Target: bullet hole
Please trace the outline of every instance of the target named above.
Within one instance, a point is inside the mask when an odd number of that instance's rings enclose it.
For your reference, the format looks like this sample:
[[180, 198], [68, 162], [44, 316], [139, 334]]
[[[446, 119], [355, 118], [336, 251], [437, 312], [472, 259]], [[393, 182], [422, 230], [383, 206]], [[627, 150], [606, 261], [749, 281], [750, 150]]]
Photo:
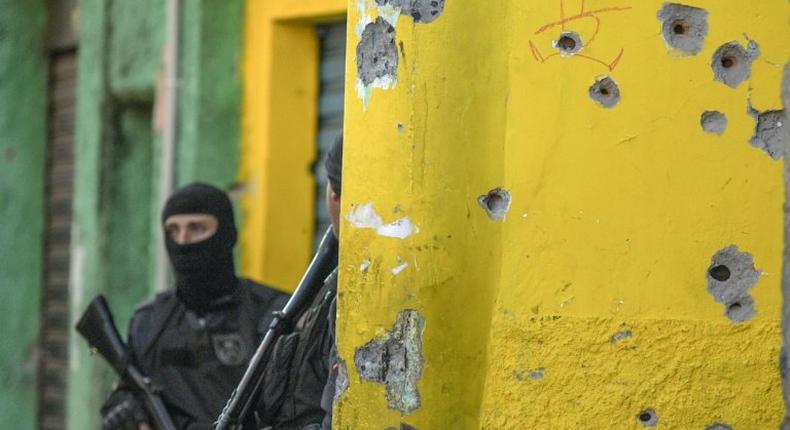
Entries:
[[382, 18], [378, 17], [375, 22], [368, 24], [362, 32], [361, 39], [356, 48], [358, 78], [360, 79], [363, 85], [369, 85], [378, 79], [387, 78], [395, 79], [398, 63], [398, 51], [395, 42], [395, 28]]
[[638, 422], [642, 424], [645, 427], [655, 427], [658, 422], [658, 417], [654, 409], [649, 408], [639, 413], [636, 417]]
[[435, 21], [442, 13], [444, 9], [445, 0], [376, 0], [376, 3], [381, 6], [389, 5], [396, 9], [400, 9], [402, 15], [409, 16], [417, 23], [429, 23]]
[[709, 269], [709, 273], [712, 278], [718, 281], [723, 282], [727, 281], [731, 277], [731, 273], [727, 266], [723, 265], [717, 265]]
[[703, 9], [674, 3], [665, 3], [657, 15], [658, 19], [662, 22], [662, 34], [667, 45], [671, 48], [688, 55], [694, 55], [699, 53], [703, 47], [704, 39], [708, 32], [707, 11]]
[[750, 40], [746, 48], [742, 47], [738, 42], [734, 41], [725, 44], [718, 48], [713, 56], [711, 65], [714, 73], [714, 80], [722, 82], [730, 87], [735, 88], [742, 82], [750, 77], [750, 72], [752, 61], [759, 56], [759, 47], [756, 42]]
[[759, 279], [759, 273], [755, 267], [752, 255], [746, 252], [740, 252], [736, 245], [730, 245], [713, 255], [711, 265], [707, 270], [708, 290], [717, 303], [724, 305], [726, 317], [735, 323], [745, 322], [753, 318], [756, 314], [754, 299], [749, 293]]
[[606, 108], [611, 108], [617, 105], [620, 100], [620, 91], [616, 82], [609, 77], [603, 77], [596, 80], [596, 82], [589, 88], [589, 95], [592, 100]]
[[539, 368], [529, 372], [529, 377], [534, 380], [539, 381], [544, 379], [545, 375], [545, 371], [543, 368]]
[[703, 130], [708, 133], [722, 135], [726, 129], [728, 122], [727, 118], [723, 113], [716, 111], [706, 111], [701, 115], [700, 122]]
[[511, 196], [509, 192], [501, 188], [497, 188], [490, 191], [485, 195], [478, 196], [478, 203], [486, 212], [490, 219], [495, 221], [503, 219], [509, 210], [511, 203]]
[[633, 335], [632, 331], [629, 329], [627, 330], [623, 330], [616, 333], [610, 338], [610, 343], [615, 344], [625, 340], [630, 339]]
[[417, 386], [422, 374], [424, 363], [422, 351], [422, 334], [426, 320], [417, 310], [404, 310], [399, 313], [392, 330], [356, 349], [354, 358], [355, 366], [359, 375], [362, 380], [384, 384], [389, 408], [404, 413], [412, 413], [421, 406], [420, 396]]
[[726, 316], [732, 321], [738, 323], [747, 321], [753, 318], [756, 314], [753, 296], [747, 296], [738, 301], [734, 302], [728, 305], [726, 311]]
[[572, 55], [578, 52], [583, 48], [583, 44], [579, 35], [574, 32], [566, 31], [561, 34], [559, 38], [555, 41], [553, 41], [553, 46], [559, 50], [561, 55]]
[[405, 132], [405, 126], [401, 123], [397, 123], [396, 128], [399, 133], [401, 133]]
[[730, 425], [721, 423], [714, 423], [705, 427], [705, 430], [733, 430], [733, 429]]
[[758, 112], [749, 105], [749, 113], [756, 119], [756, 124], [754, 134], [750, 140], [750, 144], [755, 147], [764, 151], [775, 160], [779, 160], [784, 154], [785, 143], [787, 134], [783, 130], [786, 119], [784, 110], [771, 110], [763, 112]]

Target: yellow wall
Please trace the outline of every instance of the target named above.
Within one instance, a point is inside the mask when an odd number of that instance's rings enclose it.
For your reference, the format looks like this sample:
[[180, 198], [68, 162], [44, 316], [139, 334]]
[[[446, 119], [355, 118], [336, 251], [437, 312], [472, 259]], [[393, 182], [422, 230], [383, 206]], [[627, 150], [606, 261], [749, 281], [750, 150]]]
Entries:
[[246, 5], [245, 54], [243, 65], [244, 84], [243, 133], [240, 180], [245, 186], [242, 207], [245, 220], [240, 237], [242, 274], [286, 290], [293, 290], [311, 255], [313, 237], [315, 189], [310, 168], [315, 158], [318, 88], [318, 42], [315, 32], [316, 22], [344, 19], [345, 0], [298, 0], [282, 1], [248, 0]]
[[[749, 144], [756, 122], [746, 111], [749, 98], [757, 110], [780, 109], [780, 75], [790, 56], [790, 3], [784, 1], [693, 0], [692, 5], [707, 9], [709, 29], [701, 53], [685, 57], [667, 48], [656, 16], [663, 1], [596, 0], [471, 2], [448, 0], [443, 14], [433, 23], [416, 23], [407, 15], [394, 20], [400, 60], [393, 89], [372, 89], [366, 102], [358, 96], [355, 50], [366, 23], [393, 12], [371, 0], [353, 0], [349, 9], [343, 213], [371, 202], [385, 224], [408, 216], [419, 230], [402, 240], [344, 221], [341, 234], [341, 267], [338, 329], [341, 355], [348, 364], [350, 388], [336, 405], [336, 429], [383, 429], [404, 422], [421, 429], [457, 428], [518, 429], [639, 429], [638, 413], [654, 408], [660, 429], [701, 429], [718, 421], [739, 429], [776, 429], [783, 415], [778, 359], [783, 187], [781, 163]], [[419, 384], [422, 407], [405, 416], [388, 408], [384, 385], [360, 380], [354, 364], [355, 350], [390, 330], [399, 312], [414, 308], [426, 319], [421, 348], [426, 363]], [[706, 274], [714, 254], [731, 243], [752, 254], [761, 278], [750, 292], [756, 301], [757, 317], [741, 324], [732, 323], [707, 290]], [[713, 80], [711, 57], [718, 46], [734, 40], [746, 45], [746, 34], [760, 45], [761, 54], [751, 67], [751, 79], [734, 89]], [[547, 23], [588, 10], [618, 8], [566, 23], [566, 28], [596, 41], [576, 56], [546, 58], [561, 26], [536, 34]], [[491, 221], [477, 203], [477, 197], [499, 186], [512, 192], [512, 204], [504, 221]], [[623, 100], [610, 110], [591, 102], [587, 89], [604, 74], [618, 82]], [[723, 136], [705, 134], [699, 116], [708, 109], [724, 112], [730, 122]], [[631, 336], [612, 342], [613, 335], [630, 331]], [[533, 55], [530, 42], [540, 50], [543, 63]]]

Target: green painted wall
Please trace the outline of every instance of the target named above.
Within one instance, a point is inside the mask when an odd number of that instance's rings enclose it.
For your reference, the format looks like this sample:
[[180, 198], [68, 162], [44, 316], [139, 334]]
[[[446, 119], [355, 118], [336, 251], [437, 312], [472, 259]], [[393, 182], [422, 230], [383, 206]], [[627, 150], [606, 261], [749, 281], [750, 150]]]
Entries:
[[183, 2], [182, 24], [181, 113], [177, 171], [177, 182], [181, 185], [198, 179], [222, 186], [228, 185], [237, 178], [240, 134], [241, 64], [244, 2], [240, 0], [227, 0], [220, 2], [209, 0]]
[[[119, 329], [124, 333], [133, 309], [152, 294], [159, 226], [158, 180], [161, 139], [153, 129], [152, 120], [156, 96], [156, 81], [160, 72], [165, 31], [165, 2], [158, 0], [123, 1], [117, 0], [80, 0], [80, 42], [74, 215], [72, 316], [75, 320], [95, 294], [104, 293], [112, 306]], [[182, 2], [181, 66], [179, 134], [175, 170], [177, 183], [200, 180], [226, 186], [236, 178], [240, 119], [240, 79], [238, 70], [241, 48], [243, 1], [233, 0], [219, 3], [206, 1]], [[89, 356], [84, 340], [75, 337], [72, 342], [68, 402], [68, 429], [95, 429], [99, 425], [98, 407], [106, 396], [114, 377], [98, 357]]]
[[36, 416], [35, 399], [35, 352], [38, 318], [39, 293], [41, 281], [42, 236], [44, 207], [44, 168], [46, 137], [46, 100], [47, 66], [43, 46], [43, 33], [45, 18], [43, 2], [23, 0], [0, 0], [0, 221], [0, 290], [3, 298], [0, 302], [0, 325], [3, 329], [3, 338], [0, 348], [0, 422], [22, 429], [33, 428]]

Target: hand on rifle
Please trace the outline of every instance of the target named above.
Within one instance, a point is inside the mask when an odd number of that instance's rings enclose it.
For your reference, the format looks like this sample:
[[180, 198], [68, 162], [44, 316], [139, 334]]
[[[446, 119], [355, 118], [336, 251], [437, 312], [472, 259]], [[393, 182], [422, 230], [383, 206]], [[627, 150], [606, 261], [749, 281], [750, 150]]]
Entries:
[[102, 416], [102, 430], [152, 430], [148, 423], [149, 419], [141, 402], [130, 391], [119, 389], [112, 394], [103, 407], [101, 412]]

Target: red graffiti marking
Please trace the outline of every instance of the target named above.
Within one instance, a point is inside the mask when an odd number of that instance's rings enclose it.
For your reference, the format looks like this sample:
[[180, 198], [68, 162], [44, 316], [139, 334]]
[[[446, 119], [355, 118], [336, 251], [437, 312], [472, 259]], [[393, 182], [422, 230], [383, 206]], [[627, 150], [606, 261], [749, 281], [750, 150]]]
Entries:
[[[566, 31], [566, 23], [586, 19], [590, 19], [594, 21], [595, 25], [593, 33], [587, 41], [585, 45], [589, 47], [596, 39], [601, 29], [601, 20], [598, 15], [605, 13], [626, 11], [633, 8], [628, 6], [619, 6], [603, 8], [585, 11], [585, 0], [581, 0], [581, 8], [578, 14], [566, 17], [565, 13], [564, 0], [560, 0], [560, 19], [556, 21], [550, 22], [540, 27], [534, 34], [538, 35], [556, 26], [560, 26], [562, 31]], [[622, 47], [619, 52], [611, 61], [607, 61], [591, 56], [580, 54], [574, 54], [573, 56], [586, 59], [600, 64], [607, 68], [609, 71], [613, 71], [620, 61], [623, 55], [624, 50]], [[529, 42], [531, 52], [534, 58], [541, 63], [543, 63], [552, 58], [559, 56], [559, 51], [545, 56], [531, 39]]]

